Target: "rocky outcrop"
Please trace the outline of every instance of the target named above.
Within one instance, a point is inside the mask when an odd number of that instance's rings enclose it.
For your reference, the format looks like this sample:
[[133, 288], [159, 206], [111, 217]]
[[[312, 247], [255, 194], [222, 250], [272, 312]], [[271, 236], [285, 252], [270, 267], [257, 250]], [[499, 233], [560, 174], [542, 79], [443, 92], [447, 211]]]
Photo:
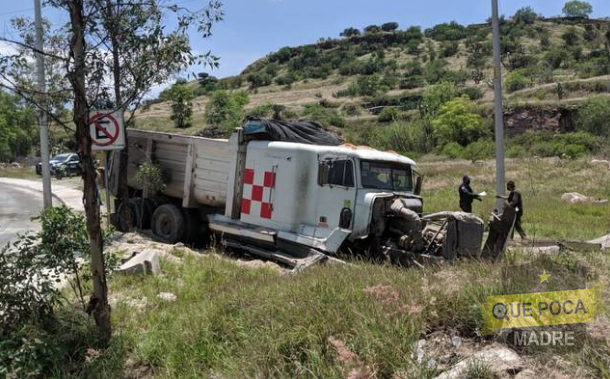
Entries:
[[506, 135], [510, 137], [521, 134], [528, 130], [543, 131], [547, 131], [555, 133], [575, 131], [575, 125], [574, 118], [576, 111], [573, 109], [556, 107], [552, 108], [526, 107], [505, 112], [505, 125]]

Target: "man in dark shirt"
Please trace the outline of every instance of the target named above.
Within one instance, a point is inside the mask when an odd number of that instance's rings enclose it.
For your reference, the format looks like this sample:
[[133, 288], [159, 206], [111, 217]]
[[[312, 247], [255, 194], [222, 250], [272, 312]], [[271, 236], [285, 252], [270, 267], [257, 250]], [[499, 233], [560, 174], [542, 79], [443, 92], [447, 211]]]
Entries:
[[509, 195], [507, 196], [498, 195], [497, 197], [503, 199], [507, 201], [508, 205], [517, 210], [515, 224], [514, 228], [519, 234], [522, 240], [528, 237], [527, 236], [521, 225], [521, 219], [523, 215], [523, 202], [521, 193], [518, 190], [517, 192], [515, 184], [512, 180], [507, 183], [507, 190], [509, 191]]
[[472, 213], [472, 204], [475, 199], [482, 201], [481, 197], [473, 192], [472, 188], [470, 186], [470, 178], [467, 176], [463, 176], [463, 182], [459, 188], [460, 203], [459, 204], [462, 211], [468, 213]]

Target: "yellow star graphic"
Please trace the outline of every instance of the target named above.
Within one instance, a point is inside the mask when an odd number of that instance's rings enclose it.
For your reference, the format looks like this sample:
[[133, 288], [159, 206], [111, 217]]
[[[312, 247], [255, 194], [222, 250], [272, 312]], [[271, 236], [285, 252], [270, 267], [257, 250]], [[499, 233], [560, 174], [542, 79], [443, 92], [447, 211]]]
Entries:
[[540, 284], [541, 284], [546, 281], [549, 284], [548, 279], [551, 275], [550, 274], [546, 274], [546, 270], [544, 270], [543, 274], [538, 275], [540, 278]]

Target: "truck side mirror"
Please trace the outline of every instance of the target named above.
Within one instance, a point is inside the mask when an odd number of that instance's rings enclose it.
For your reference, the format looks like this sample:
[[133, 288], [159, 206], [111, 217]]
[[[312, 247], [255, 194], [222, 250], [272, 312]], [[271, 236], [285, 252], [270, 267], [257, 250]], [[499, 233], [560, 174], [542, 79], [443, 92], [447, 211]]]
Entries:
[[416, 172], [415, 173], [416, 177], [414, 190], [414, 194], [416, 195], [420, 195], [421, 193], [423, 182], [423, 176]]
[[320, 161], [318, 167], [318, 183], [321, 187], [322, 186], [328, 183], [329, 169], [329, 163]]

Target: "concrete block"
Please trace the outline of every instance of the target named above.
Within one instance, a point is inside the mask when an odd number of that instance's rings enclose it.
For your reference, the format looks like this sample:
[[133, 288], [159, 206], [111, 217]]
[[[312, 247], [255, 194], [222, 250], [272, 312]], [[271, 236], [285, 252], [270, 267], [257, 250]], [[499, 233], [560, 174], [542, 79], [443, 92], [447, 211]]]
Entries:
[[153, 250], [145, 250], [121, 265], [117, 271], [117, 273], [129, 275], [157, 275], [160, 270], [159, 256], [157, 252]]

